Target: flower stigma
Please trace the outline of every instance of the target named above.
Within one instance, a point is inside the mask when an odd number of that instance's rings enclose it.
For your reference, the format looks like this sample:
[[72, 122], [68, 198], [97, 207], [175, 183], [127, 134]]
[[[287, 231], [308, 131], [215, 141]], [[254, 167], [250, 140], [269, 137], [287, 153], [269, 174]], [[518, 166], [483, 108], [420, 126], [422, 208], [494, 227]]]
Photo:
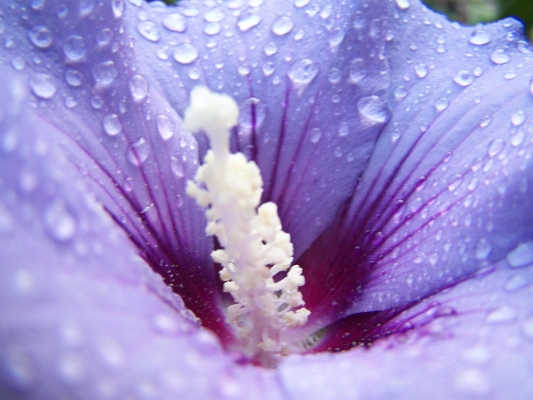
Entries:
[[219, 275], [223, 282], [224, 291], [231, 294], [235, 303], [226, 309], [226, 321], [233, 326], [242, 342], [246, 354], [264, 359], [276, 355], [283, 355], [289, 352], [288, 345], [282, 341], [281, 331], [306, 324], [310, 311], [303, 307], [304, 301], [299, 289], [305, 282], [301, 267], [293, 264], [293, 247], [289, 234], [283, 231], [275, 203], [267, 202], [260, 205], [263, 183], [259, 168], [254, 161], [248, 161], [242, 153], [231, 153], [229, 145], [230, 129], [238, 124], [239, 109], [234, 99], [227, 95], [214, 93], [205, 87], [196, 87], [190, 92], [191, 105], [185, 110], [184, 128], [195, 133], [203, 130], [208, 136], [211, 147], [197, 171], [194, 180], [187, 183], [187, 192], [205, 211], [207, 221], [206, 234], [217, 238], [221, 248], [210, 253], [213, 261], [222, 265]]

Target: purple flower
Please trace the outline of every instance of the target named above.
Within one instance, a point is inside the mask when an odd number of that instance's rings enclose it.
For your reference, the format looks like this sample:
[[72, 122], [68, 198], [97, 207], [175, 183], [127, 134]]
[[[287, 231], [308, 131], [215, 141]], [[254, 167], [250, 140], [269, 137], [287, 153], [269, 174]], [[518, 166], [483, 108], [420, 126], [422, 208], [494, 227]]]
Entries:
[[[387, 398], [530, 398], [533, 391], [533, 266], [533, 148], [533, 49], [524, 41], [520, 24], [513, 20], [478, 27], [461, 27], [424, 8], [417, 0], [333, 2], [314, 0], [184, 1], [178, 8], [135, 0], [5, 0], [0, 7], [0, 267], [0, 397], [5, 398]], [[224, 319], [221, 283], [209, 254], [216, 244], [204, 234], [205, 216], [185, 190], [208, 146], [204, 136], [194, 137], [180, 126], [191, 88], [200, 84], [233, 97], [241, 107], [240, 122], [232, 137], [232, 148], [258, 163], [265, 183], [264, 200], [277, 203], [284, 229], [292, 235], [296, 258], [307, 279], [302, 291], [311, 315], [308, 324], [291, 332], [291, 338], [308, 343], [308, 354], [291, 354], [274, 370], [254, 366], [237, 351], [237, 341]]]

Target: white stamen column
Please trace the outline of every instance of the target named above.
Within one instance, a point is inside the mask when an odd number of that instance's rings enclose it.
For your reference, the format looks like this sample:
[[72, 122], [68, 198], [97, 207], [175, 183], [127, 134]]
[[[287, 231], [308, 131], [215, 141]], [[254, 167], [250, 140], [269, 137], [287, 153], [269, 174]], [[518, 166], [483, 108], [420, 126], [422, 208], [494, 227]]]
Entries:
[[[271, 353], [282, 353], [286, 351], [285, 344], [280, 341], [281, 330], [305, 324], [310, 313], [307, 309], [302, 307], [304, 303], [299, 287], [306, 282], [298, 265], [291, 266], [293, 259], [293, 246], [290, 240], [290, 235], [283, 231], [275, 203], [269, 202], [259, 206], [263, 183], [258, 166], [252, 161], [248, 162], [242, 153], [231, 154], [229, 150], [229, 130], [237, 125], [239, 110], [234, 100], [229, 96], [210, 92], [207, 87], [196, 87], [191, 92], [191, 104], [185, 112], [184, 128], [192, 132], [204, 131], [209, 137], [211, 148], [206, 154], [203, 165], [199, 167], [194, 182], [188, 181], [187, 192], [201, 207], [206, 208], [207, 227], [206, 233], [217, 237], [223, 249], [213, 251], [211, 255], [214, 261], [221, 264], [220, 278], [224, 281], [224, 290], [232, 295], [236, 303], [227, 308], [227, 321], [235, 326], [248, 354], [255, 355], [262, 352]], [[274, 275], [287, 270], [286, 277], [275, 282]]]

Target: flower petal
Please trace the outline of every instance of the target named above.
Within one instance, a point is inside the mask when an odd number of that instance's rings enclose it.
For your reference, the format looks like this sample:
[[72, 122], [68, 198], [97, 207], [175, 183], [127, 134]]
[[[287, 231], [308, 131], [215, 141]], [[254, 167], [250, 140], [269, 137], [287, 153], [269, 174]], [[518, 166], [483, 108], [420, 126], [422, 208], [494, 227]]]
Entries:
[[87, 192], [85, 179], [65, 156], [59, 131], [29, 104], [28, 86], [22, 77], [3, 65], [0, 69], [0, 111], [0, 232], [0, 397], [37, 399], [48, 398], [169, 398], [199, 396], [205, 398], [247, 398], [258, 386], [267, 398], [280, 398], [270, 375], [237, 366], [212, 333], [202, 328], [180, 299], [137, 255], [138, 250]]
[[355, 348], [346, 352], [331, 354], [326, 353], [292, 357], [280, 366], [281, 380], [289, 396], [295, 399], [352, 398], [393, 399], [445, 399], [500, 398], [529, 399], [533, 390], [533, 315], [532, 266], [515, 271], [504, 265], [498, 265], [495, 272], [460, 283], [447, 292], [424, 301], [408, 312], [391, 321], [389, 327], [402, 323], [405, 332], [375, 342], [370, 348]]
[[[380, 129], [389, 116], [385, 101], [389, 80], [386, 62], [382, 55], [386, 35], [381, 10], [377, 8], [366, 9], [363, 4], [356, 2], [344, 3], [321, 1], [292, 3], [284, 0], [263, 2], [184, 3], [175, 7], [166, 7], [159, 3], [144, 4], [137, 10], [132, 7], [127, 9], [130, 31], [137, 33], [135, 50], [144, 63], [143, 69], [152, 71], [153, 78], [159, 81], [172, 105], [181, 115], [188, 102], [189, 91], [196, 85], [209, 85], [210, 89], [232, 95], [241, 106], [241, 121], [233, 141], [233, 150], [240, 150], [259, 164], [265, 184], [264, 201], [272, 200], [278, 205], [284, 229], [292, 235], [296, 256], [300, 255], [333, 220], [339, 209], [353, 191], [357, 178], [365, 166]], [[205, 150], [205, 139], [199, 143]]]
[[11, 44], [1, 51], [1, 57], [28, 79], [37, 112], [64, 133], [64, 143], [72, 162], [91, 182], [99, 200], [136, 245], [140, 254], [181, 295], [189, 308], [202, 318], [205, 325], [228, 337], [219, 304], [218, 281], [209, 255], [213, 241], [204, 234], [204, 215], [185, 193], [185, 182], [193, 176], [198, 165], [197, 144], [190, 134], [183, 132], [179, 116], [151, 85], [147, 77], [141, 72], [132, 47], [132, 37], [123, 29], [125, 3], [88, 1], [72, 2], [26, 2], [11, 1], [2, 5], [6, 40]]
[[[531, 111], [533, 99], [530, 89], [531, 71], [524, 67], [531, 64], [530, 47], [522, 41], [521, 27], [516, 22], [506, 21], [482, 27], [459, 28], [414, 1], [408, 9], [398, 10], [397, 19], [388, 24], [396, 34], [387, 49], [391, 70], [391, 119], [381, 134], [369, 163], [356, 190], [348, 210], [299, 262], [309, 277], [303, 290], [308, 307], [319, 310], [314, 316], [324, 315], [321, 326], [332, 316], [394, 309], [398, 312], [411, 304], [451, 286], [502, 259], [522, 243], [527, 247], [533, 238], [533, 210], [530, 202], [532, 179]], [[483, 46], [474, 42], [481, 28], [492, 40]], [[444, 52], [442, 44], [449, 44]]]

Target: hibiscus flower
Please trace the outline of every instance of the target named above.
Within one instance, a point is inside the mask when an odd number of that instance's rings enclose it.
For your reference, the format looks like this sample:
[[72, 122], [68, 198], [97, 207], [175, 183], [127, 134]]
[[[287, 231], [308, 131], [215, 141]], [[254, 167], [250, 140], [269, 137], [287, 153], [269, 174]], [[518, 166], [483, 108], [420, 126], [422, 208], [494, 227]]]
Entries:
[[[371, 1], [280, 0], [182, 1], [175, 7], [138, 0], [5, 0], [0, 7], [1, 68], [0, 128], [0, 395], [5, 398], [461, 398], [530, 398], [533, 391], [533, 317], [532, 300], [533, 227], [532, 182], [533, 48], [524, 40], [521, 24], [511, 19], [488, 25], [462, 27], [429, 10], [415, 0]], [[306, 279], [300, 289], [310, 314], [307, 323], [284, 333], [286, 339], [301, 349], [281, 358], [275, 369], [257, 365], [241, 348], [233, 327], [226, 322], [225, 308], [231, 303], [209, 253], [221, 244], [205, 234], [205, 213], [185, 191], [209, 148], [205, 134], [194, 136], [182, 127], [191, 90], [199, 85], [234, 98], [240, 109], [239, 124], [232, 131], [230, 148], [258, 164], [264, 185], [261, 201], [276, 203], [283, 229], [291, 235], [295, 259]]]

